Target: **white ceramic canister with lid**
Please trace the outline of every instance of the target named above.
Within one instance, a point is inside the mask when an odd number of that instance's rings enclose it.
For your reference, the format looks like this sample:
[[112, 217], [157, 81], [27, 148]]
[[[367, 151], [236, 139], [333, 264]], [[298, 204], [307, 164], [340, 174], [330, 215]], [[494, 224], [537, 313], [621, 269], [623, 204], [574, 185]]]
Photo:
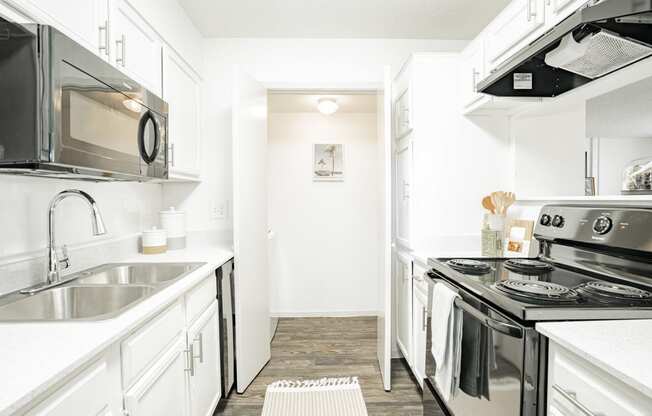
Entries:
[[169, 250], [182, 249], [186, 247], [186, 232], [185, 211], [177, 211], [174, 207], [170, 207], [168, 210], [160, 211], [160, 221], [162, 228], [166, 230], [167, 234], [167, 245]]
[[159, 254], [167, 252], [167, 234], [165, 230], [154, 227], [151, 229], [143, 231], [142, 236], [142, 250], [143, 254]]

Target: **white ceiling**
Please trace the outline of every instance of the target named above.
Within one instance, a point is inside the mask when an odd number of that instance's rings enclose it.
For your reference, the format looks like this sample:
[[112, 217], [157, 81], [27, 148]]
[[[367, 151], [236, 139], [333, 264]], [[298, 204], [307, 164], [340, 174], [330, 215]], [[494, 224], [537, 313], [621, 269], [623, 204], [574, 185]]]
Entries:
[[317, 106], [319, 98], [333, 98], [339, 105], [338, 113], [376, 113], [377, 98], [377, 94], [341, 94], [325, 93], [321, 94], [317, 93], [283, 93], [270, 93], [268, 96], [268, 111], [271, 113], [318, 113]]
[[334, 38], [414, 38], [450, 40], [455, 39], [472, 39], [510, 0], [179, 0], [203, 35], [207, 37]]

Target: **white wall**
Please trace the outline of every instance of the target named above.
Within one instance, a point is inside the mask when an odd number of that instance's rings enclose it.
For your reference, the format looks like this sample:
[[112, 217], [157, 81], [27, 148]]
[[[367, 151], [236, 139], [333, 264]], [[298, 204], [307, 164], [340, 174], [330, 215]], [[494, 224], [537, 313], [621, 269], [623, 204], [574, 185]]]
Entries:
[[[378, 255], [380, 248], [378, 243], [380, 206], [378, 183], [380, 178], [377, 145], [377, 114], [361, 114], [339, 113], [329, 117], [314, 113], [280, 114], [269, 115], [268, 153], [269, 189], [269, 224], [275, 235], [271, 245], [271, 314], [283, 316], [357, 314], [375, 314], [378, 309], [378, 287], [382, 282], [379, 276]], [[332, 143], [344, 143], [345, 177], [344, 182], [314, 182], [312, 178], [313, 143]]]
[[579, 196], [584, 194], [584, 153], [589, 146], [585, 131], [585, 112], [584, 105], [577, 105], [555, 113], [532, 117], [514, 118], [511, 123], [511, 133], [515, 151], [515, 191], [518, 197]]
[[395, 73], [411, 53], [421, 51], [442, 51], [461, 50], [466, 42], [457, 41], [378, 39], [206, 39], [203, 44], [204, 62], [202, 149], [203, 159], [201, 184], [186, 184], [164, 185], [164, 204], [180, 206], [188, 212], [188, 228], [207, 228], [226, 230], [233, 228], [230, 209], [224, 219], [211, 217], [211, 208], [223, 204], [230, 208], [232, 196], [231, 131], [231, 111], [233, 67], [236, 63], [268, 87], [287, 88], [345, 87], [367, 85], [374, 88], [382, 86], [384, 74], [384, 65], [391, 65]]
[[84, 190], [96, 199], [106, 224], [108, 233], [101, 237], [93, 237], [88, 207], [83, 200], [71, 198], [61, 202], [56, 215], [56, 235], [58, 244], [79, 245], [86, 243], [119, 238], [141, 232], [143, 228], [150, 227], [158, 222], [158, 212], [161, 207], [161, 186], [154, 184], [126, 183], [99, 183], [0, 175], [0, 187], [2, 194], [0, 201], [0, 229], [2, 229], [2, 244], [0, 244], [0, 263], [24, 256], [45, 256], [47, 229], [47, 217], [49, 202], [57, 193], [65, 189], [74, 188]]

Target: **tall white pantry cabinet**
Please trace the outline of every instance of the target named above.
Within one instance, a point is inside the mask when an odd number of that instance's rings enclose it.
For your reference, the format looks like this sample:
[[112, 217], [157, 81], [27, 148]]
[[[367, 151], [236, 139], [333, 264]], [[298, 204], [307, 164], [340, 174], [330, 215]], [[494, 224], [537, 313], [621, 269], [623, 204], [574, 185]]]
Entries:
[[425, 324], [422, 320], [424, 303], [423, 290], [414, 286], [415, 273], [425, 273], [425, 265], [415, 267], [412, 253], [432, 247], [434, 241], [445, 238], [444, 229], [438, 227], [436, 204], [447, 188], [446, 181], [449, 176], [449, 161], [456, 148], [450, 144], [457, 134], [460, 114], [457, 93], [457, 74], [460, 54], [448, 53], [414, 54], [405, 64], [395, 79], [393, 87], [393, 126], [394, 234], [393, 272], [394, 277], [396, 341], [397, 348], [410, 366], [414, 374], [425, 374], [425, 355], [420, 347], [421, 339], [425, 340]]

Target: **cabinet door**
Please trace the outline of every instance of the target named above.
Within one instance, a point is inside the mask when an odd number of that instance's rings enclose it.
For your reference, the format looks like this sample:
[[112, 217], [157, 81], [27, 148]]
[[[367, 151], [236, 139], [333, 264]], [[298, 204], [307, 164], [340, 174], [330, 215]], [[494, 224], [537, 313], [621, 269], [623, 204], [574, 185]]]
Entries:
[[412, 153], [413, 146], [410, 139], [407, 138], [397, 146], [395, 157], [396, 169], [395, 200], [396, 212], [396, 236], [397, 242], [406, 248], [411, 248], [411, 194], [412, 172], [412, 164], [413, 160]]
[[221, 395], [219, 327], [219, 317], [216, 301], [199, 319], [188, 332], [188, 341], [194, 360], [193, 366], [194, 370], [190, 376], [190, 390], [191, 416], [209, 416], [213, 414]]
[[106, 57], [108, 36], [107, 32], [109, 11], [108, 0], [9, 0], [8, 3], [18, 8], [23, 12], [34, 17], [38, 22], [50, 24], [94, 52]]
[[535, 38], [545, 29], [545, 0], [513, 0], [495, 20], [490, 26], [487, 33], [488, 65], [490, 70], [495, 68], [510, 57]]
[[484, 42], [483, 38], [479, 38], [467, 47], [462, 54], [462, 72], [460, 75], [463, 106], [468, 107], [475, 103], [484, 97], [485, 95], [477, 92], [477, 84], [485, 77], [484, 58]]
[[198, 178], [200, 171], [200, 81], [192, 69], [172, 50], [165, 48], [163, 62], [163, 98], [169, 103], [169, 131], [170, 147], [169, 151], [170, 163], [170, 176], [177, 179], [192, 178]]
[[[413, 280], [413, 335], [413, 369], [415, 377], [423, 389], [423, 381], [425, 377], [426, 346], [427, 324], [427, 285], [425, 289], [426, 293], [419, 289], [416, 280]], [[417, 268], [418, 267], [414, 266], [414, 279], [418, 278]]]
[[580, 8], [582, 6], [587, 3], [588, 0], [548, 0], [547, 7], [546, 27], [551, 27], [560, 22]]
[[395, 283], [396, 287], [397, 321], [397, 344], [407, 362], [412, 365], [412, 274], [412, 260], [407, 254], [398, 252], [397, 259], [396, 279]]
[[115, 64], [122, 69], [130, 76], [154, 93], [160, 96], [162, 88], [162, 47], [153, 29], [144, 21], [133, 7], [125, 0], [116, 0], [111, 18], [111, 24], [113, 53]]
[[26, 415], [31, 416], [59, 416], [82, 415], [104, 416], [117, 415], [116, 409], [111, 409], [112, 390], [119, 392], [120, 388], [119, 384], [112, 385], [106, 360], [103, 359], [92, 365], [79, 376]]
[[185, 333], [175, 340], [171, 346], [140, 380], [124, 395], [126, 412], [131, 416], [171, 415], [178, 416], [188, 416], [188, 390], [187, 379], [189, 372], [189, 357], [186, 352], [186, 337]]
[[412, 106], [411, 91], [409, 87], [399, 96], [394, 105], [394, 113], [395, 133], [394, 133], [396, 141], [404, 137], [412, 131], [413, 124], [411, 108]]

